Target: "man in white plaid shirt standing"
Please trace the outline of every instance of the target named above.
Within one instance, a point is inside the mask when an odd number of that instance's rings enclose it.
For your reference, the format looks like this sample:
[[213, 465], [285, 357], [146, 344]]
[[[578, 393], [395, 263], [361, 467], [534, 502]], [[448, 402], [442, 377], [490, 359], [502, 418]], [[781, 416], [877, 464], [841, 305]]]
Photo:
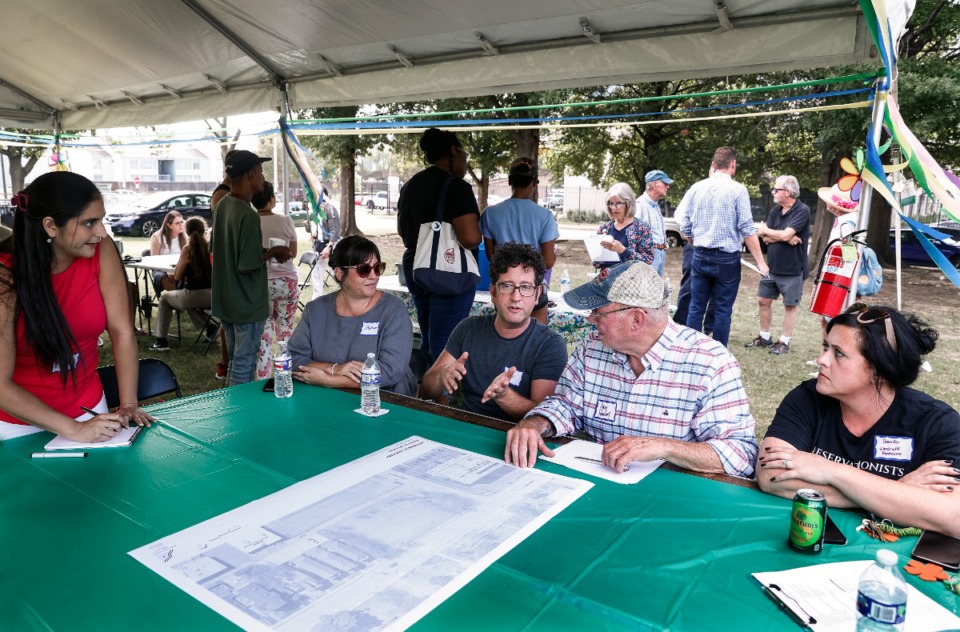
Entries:
[[673, 322], [668, 315], [669, 288], [653, 268], [643, 262], [627, 262], [602, 271], [595, 279], [564, 294], [564, 299], [572, 308], [592, 310], [589, 318], [597, 328], [572, 354], [557, 385], [556, 391], [534, 408], [507, 435], [504, 460], [520, 467], [533, 467], [539, 452], [552, 457], [542, 438], [581, 432], [603, 446], [602, 463], [620, 472], [631, 462], [663, 459], [690, 470], [752, 476], [757, 452], [755, 425], [742, 384], [739, 364], [724, 346], [698, 332]]

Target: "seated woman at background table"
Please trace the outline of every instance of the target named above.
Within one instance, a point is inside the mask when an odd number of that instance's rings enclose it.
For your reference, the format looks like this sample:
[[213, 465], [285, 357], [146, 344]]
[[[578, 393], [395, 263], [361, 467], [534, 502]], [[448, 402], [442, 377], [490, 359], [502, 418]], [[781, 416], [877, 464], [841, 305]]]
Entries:
[[601, 242], [602, 247], [617, 254], [620, 262], [594, 262], [594, 267], [598, 269], [608, 268], [623, 262], [638, 260], [648, 264], [653, 263], [654, 247], [650, 226], [635, 217], [636, 207], [636, 195], [628, 184], [620, 182], [613, 185], [606, 193], [606, 208], [611, 220], [602, 224], [598, 230], [598, 234], [610, 235], [612, 239]]
[[[45, 429], [76, 441], [91, 442], [108, 440], [129, 423], [149, 426], [153, 418], [141, 410], [137, 402], [138, 354], [132, 323], [125, 275], [115, 243], [108, 237], [102, 222], [105, 213], [101, 192], [88, 179], [70, 172], [51, 172], [40, 176], [14, 199], [14, 234], [0, 246], [0, 438], [12, 438]], [[98, 338], [105, 328], [110, 334], [122, 405], [110, 414], [96, 368], [98, 364]], [[91, 419], [81, 406], [101, 413]]]
[[209, 340], [216, 335], [216, 327], [207, 324], [207, 314], [201, 310], [211, 308], [211, 274], [210, 249], [206, 237], [207, 226], [203, 218], [193, 217], [186, 222], [186, 232], [189, 239], [181, 254], [173, 274], [167, 276], [163, 283], [174, 289], [169, 289], [161, 294], [159, 299], [155, 342], [148, 349], [152, 351], [169, 351], [167, 336], [174, 310], [186, 311], [196, 330], [200, 331], [207, 326], [205, 333]]
[[812, 487], [825, 493], [829, 507], [846, 508], [859, 507], [901, 525], [911, 525], [960, 537], [960, 469], [960, 415], [948, 405], [908, 386], [916, 380], [923, 356], [934, 349], [938, 334], [922, 320], [885, 306], [868, 306], [857, 303], [829, 323], [823, 353], [818, 357], [819, 376], [796, 387], [782, 402], [760, 448], [756, 479], [763, 491], [790, 499], [799, 488]]
[[[188, 241], [185, 232], [185, 222], [180, 212], [176, 211], [169, 211], [164, 218], [162, 228], [151, 234], [149, 252], [151, 256], [174, 254], [179, 254]], [[153, 271], [153, 285], [158, 297], [163, 290], [162, 281], [167, 274], [161, 271]]]
[[309, 302], [288, 344], [294, 369], [293, 377], [301, 382], [331, 387], [359, 388], [362, 367], [368, 353], [375, 352], [381, 371], [381, 388], [411, 397], [416, 394], [416, 380], [409, 366], [413, 343], [412, 322], [402, 300], [377, 289], [377, 283], [385, 268], [376, 245], [364, 237], [352, 236], [341, 240], [332, 251], [329, 262], [340, 289]]

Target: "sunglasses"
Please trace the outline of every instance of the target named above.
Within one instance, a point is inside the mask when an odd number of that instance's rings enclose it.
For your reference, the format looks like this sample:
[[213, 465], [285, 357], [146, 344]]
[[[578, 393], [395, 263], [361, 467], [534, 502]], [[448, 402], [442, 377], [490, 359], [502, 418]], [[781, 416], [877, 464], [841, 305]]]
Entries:
[[862, 303], [856, 303], [849, 308], [847, 314], [856, 314], [857, 323], [868, 324], [883, 320], [885, 327], [885, 335], [888, 343], [892, 350], [896, 352], [898, 348], [895, 333], [889, 313], [880, 308], [868, 306]]
[[364, 263], [352, 266], [341, 266], [343, 270], [352, 269], [356, 270], [358, 275], [365, 278], [369, 276], [372, 272], [376, 272], [377, 277], [382, 275], [386, 268], [386, 263], [380, 262], [372, 266], [370, 263]]
[[628, 310], [637, 309], [637, 307], [632, 306], [629, 306], [601, 312], [596, 309], [590, 311], [588, 318], [594, 318], [598, 321], [602, 320], [606, 316], [619, 312], [627, 311]]

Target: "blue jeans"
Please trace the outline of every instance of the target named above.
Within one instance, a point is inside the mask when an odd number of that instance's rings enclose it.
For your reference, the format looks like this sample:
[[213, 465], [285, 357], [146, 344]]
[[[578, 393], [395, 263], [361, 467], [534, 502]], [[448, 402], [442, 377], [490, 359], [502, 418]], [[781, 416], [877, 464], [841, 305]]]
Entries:
[[662, 278], [664, 274], [665, 257], [666, 249], [657, 249], [655, 248], [653, 252], [654, 256], [651, 265], [657, 272]]
[[405, 279], [416, 309], [421, 339], [421, 349], [429, 353], [435, 362], [444, 349], [450, 335], [454, 328], [469, 315], [475, 298], [475, 291], [453, 296], [445, 296], [433, 294], [413, 280], [412, 262], [408, 265], [405, 261], [404, 270]]
[[[691, 272], [694, 249], [685, 241], [682, 252], [682, 276], [677, 298], [677, 308], [672, 319], [677, 323], [686, 326], [689, 310], [691, 292], [690, 288], [691, 282]], [[715, 306], [714, 302], [710, 301], [707, 307], [705, 317], [702, 323], [698, 323], [695, 329], [701, 330], [708, 335], [712, 334], [713, 330]]]
[[233, 324], [223, 321], [223, 325], [227, 348], [231, 359], [229, 365], [226, 383], [230, 386], [247, 383], [254, 379], [261, 337], [263, 332], [265, 321], [242, 324]]
[[725, 346], [728, 344], [733, 306], [739, 289], [741, 275], [740, 252], [728, 253], [715, 249], [695, 248], [691, 270], [691, 295], [687, 326], [699, 330], [704, 318], [708, 302], [712, 299], [715, 306], [713, 329], [713, 338]]

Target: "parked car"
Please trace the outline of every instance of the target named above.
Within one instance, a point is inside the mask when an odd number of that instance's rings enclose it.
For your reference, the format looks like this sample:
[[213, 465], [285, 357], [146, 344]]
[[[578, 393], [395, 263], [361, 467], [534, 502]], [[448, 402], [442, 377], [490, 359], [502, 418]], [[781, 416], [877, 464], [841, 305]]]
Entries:
[[0, 225], [12, 228], [13, 224], [13, 210], [11, 206], [4, 204], [0, 204]]
[[679, 224], [674, 218], [670, 217], [668, 218], [664, 218], [665, 241], [668, 248], [682, 247], [684, 240], [680, 231]]
[[562, 212], [564, 207], [564, 195], [560, 194], [552, 194], [554, 195], [549, 195], [540, 201], [540, 205], [555, 212]]
[[[930, 266], [936, 265], [923, 248], [918, 239], [909, 228], [903, 228], [901, 232], [901, 252], [902, 262], [909, 265]], [[931, 238], [931, 242], [950, 262], [955, 267], [960, 269], [960, 240], [954, 245]], [[896, 230], [892, 229], [890, 233], [890, 249], [895, 249]]]
[[362, 205], [370, 210], [379, 209], [391, 209], [396, 207], [396, 200], [390, 198], [390, 195], [388, 191], [380, 191], [370, 196], [365, 196], [362, 201]]
[[110, 226], [113, 235], [140, 235], [148, 237], [161, 228], [165, 214], [170, 211], [178, 211], [186, 218], [197, 216], [201, 217], [209, 224], [213, 223], [210, 205], [211, 195], [205, 192], [192, 191], [158, 192], [142, 198], [122, 211], [106, 215], [103, 222]]

